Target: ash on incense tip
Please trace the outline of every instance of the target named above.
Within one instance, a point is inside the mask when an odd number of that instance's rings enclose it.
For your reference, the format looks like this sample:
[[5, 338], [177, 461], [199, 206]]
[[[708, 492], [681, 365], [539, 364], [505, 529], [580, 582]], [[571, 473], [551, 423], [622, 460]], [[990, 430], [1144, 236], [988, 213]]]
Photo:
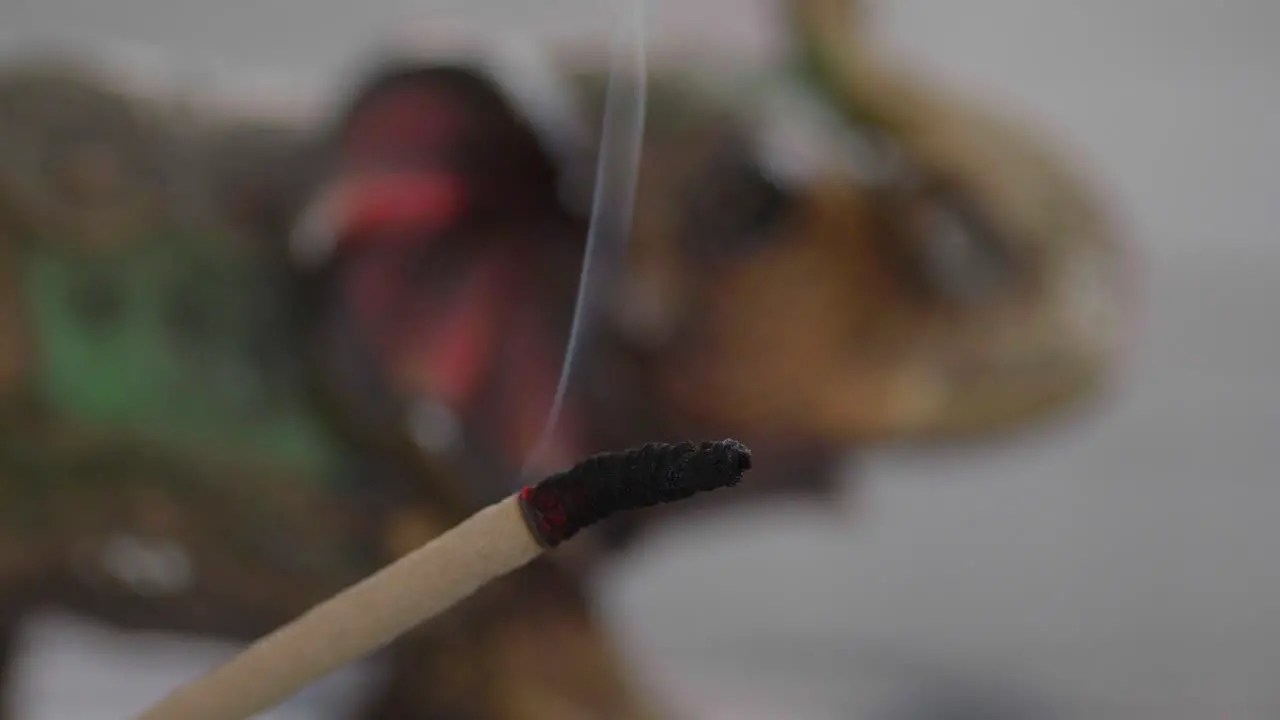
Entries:
[[618, 512], [682, 500], [698, 493], [736, 485], [751, 466], [751, 452], [745, 445], [734, 439], [696, 444], [689, 442], [676, 444], [652, 443], [628, 451], [598, 454], [521, 492], [518, 499], [532, 535], [545, 547], [553, 548], [584, 528]]

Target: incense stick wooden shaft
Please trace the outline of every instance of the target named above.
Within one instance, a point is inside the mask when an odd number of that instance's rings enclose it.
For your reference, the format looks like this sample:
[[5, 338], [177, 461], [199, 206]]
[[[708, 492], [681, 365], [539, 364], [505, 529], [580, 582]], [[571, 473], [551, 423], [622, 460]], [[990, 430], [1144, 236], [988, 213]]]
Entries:
[[138, 720], [243, 720], [279, 704], [314, 681], [374, 651], [415, 626], [439, 614], [494, 579], [526, 564], [544, 552], [527, 527], [516, 494], [484, 509], [447, 532], [262, 639], [224, 665], [205, 676], [182, 687], [140, 716]]
[[682, 500], [701, 492], [736, 485], [751, 465], [750, 450], [734, 439], [699, 444], [652, 443], [629, 451], [596, 455], [477, 513], [453, 529], [258, 641], [226, 664], [178, 690], [141, 715], [138, 720], [242, 720], [278, 704], [313, 681], [373, 651], [448, 608], [496, 578], [530, 562], [546, 549], [558, 546], [584, 528], [618, 512]]

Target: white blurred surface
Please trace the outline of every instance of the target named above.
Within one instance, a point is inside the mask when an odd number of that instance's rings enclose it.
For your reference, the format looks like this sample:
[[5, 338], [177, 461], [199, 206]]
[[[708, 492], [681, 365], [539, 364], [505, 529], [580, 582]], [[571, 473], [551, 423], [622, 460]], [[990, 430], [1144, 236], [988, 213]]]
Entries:
[[[1057, 133], [1093, 169], [1146, 254], [1144, 334], [1128, 390], [1096, 423], [980, 456], [879, 457], [867, 469], [875, 479], [852, 527], [801, 512], [745, 515], [669, 532], [620, 567], [603, 587], [613, 618], [650, 675], [706, 718], [831, 720], [853, 718], [875, 696], [938, 671], [1042, 695], [1067, 717], [1179, 720], [1280, 717], [1280, 481], [1280, 246], [1276, 245], [1280, 194], [1280, 43], [1280, 3], [1258, 0], [896, 1], [879, 3], [884, 30], [907, 60], [1013, 107]], [[411, 4], [276, 0], [230, 6], [183, 0], [9, 0], [0, 9], [0, 49], [45, 38], [120, 38], [223, 62], [262, 64], [304, 79], [337, 70]], [[134, 659], [109, 655], [92, 630], [47, 623], [38, 629], [50, 641], [23, 682], [40, 719], [87, 720], [121, 716], [213, 660], [165, 649]], [[662, 2], [653, 31], [666, 39], [712, 37], [712, 47], [767, 43], [766, 5], [738, 0]], [[556, 0], [520, 11], [559, 31], [604, 25], [608, 10], [563, 14], [594, 3]], [[321, 717], [300, 706], [291, 717]], [[919, 674], [891, 670], [921, 665]]]
[[[19, 665], [15, 680], [19, 689], [13, 700], [22, 720], [102, 720], [134, 717], [170, 690], [231, 657], [237, 648], [226, 644], [152, 635], [133, 635], [116, 632], [73, 617], [50, 615], [36, 618], [27, 627], [22, 641], [27, 647], [26, 662]], [[257, 717], [263, 720], [311, 720], [315, 718], [346, 718], [355, 710], [354, 702], [372, 689], [375, 676], [373, 663], [342, 670], [306, 689], [286, 705]]]

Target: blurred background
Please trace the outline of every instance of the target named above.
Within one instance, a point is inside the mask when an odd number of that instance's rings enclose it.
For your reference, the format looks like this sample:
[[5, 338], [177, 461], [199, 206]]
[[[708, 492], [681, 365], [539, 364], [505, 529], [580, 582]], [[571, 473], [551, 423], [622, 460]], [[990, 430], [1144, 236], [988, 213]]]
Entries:
[[[876, 31], [901, 61], [1043, 128], [1089, 172], [1140, 253], [1141, 306], [1135, 352], [1117, 396], [1088, 421], [1003, 443], [950, 451], [873, 451], [858, 458], [867, 483], [846, 520], [801, 506], [757, 507], [663, 529], [605, 572], [599, 584], [609, 620], [650, 680], [699, 718], [775, 719], [1055, 718], [1130, 719], [1280, 718], [1280, 522], [1280, 323], [1280, 252], [1275, 229], [1280, 186], [1280, 45], [1280, 4], [1259, 0], [881, 1], [873, 4]], [[584, 0], [512, 4], [477, 0], [439, 8], [424, 3], [279, 0], [237, 4], [142, 0], [8, 0], [0, 6], [0, 53], [11, 55], [38, 48], [107, 48], [126, 60], [170, 64], [215, 87], [220, 83], [293, 108], [324, 100], [367, 49], [405, 16], [483, 18], [547, 35], [588, 36], [610, 26], [610, 10]], [[17, 671], [22, 720], [71, 720], [122, 717], [231, 650], [218, 644], [123, 636], [77, 619], [47, 615], [24, 628], [27, 654]], [[697, 42], [706, 50], [756, 57], [777, 49], [768, 6], [758, 0], [656, 0], [650, 38], [656, 52]], [[375, 668], [346, 671], [268, 717], [333, 718]]]

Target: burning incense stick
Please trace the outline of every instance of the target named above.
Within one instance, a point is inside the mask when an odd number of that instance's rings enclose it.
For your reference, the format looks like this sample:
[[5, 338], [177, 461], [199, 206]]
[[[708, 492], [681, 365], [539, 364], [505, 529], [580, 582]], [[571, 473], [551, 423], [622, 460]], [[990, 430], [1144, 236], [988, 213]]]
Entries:
[[750, 465], [750, 451], [739, 442], [727, 440], [718, 442], [647, 445], [627, 452], [597, 455], [478, 512], [459, 525], [265, 637], [221, 667], [177, 690], [140, 716], [138, 720], [243, 720], [277, 705], [312, 682], [380, 648], [407, 631], [441, 613], [490, 582], [522, 566], [592, 524], [616, 512], [682, 500], [700, 492], [736, 485]]

